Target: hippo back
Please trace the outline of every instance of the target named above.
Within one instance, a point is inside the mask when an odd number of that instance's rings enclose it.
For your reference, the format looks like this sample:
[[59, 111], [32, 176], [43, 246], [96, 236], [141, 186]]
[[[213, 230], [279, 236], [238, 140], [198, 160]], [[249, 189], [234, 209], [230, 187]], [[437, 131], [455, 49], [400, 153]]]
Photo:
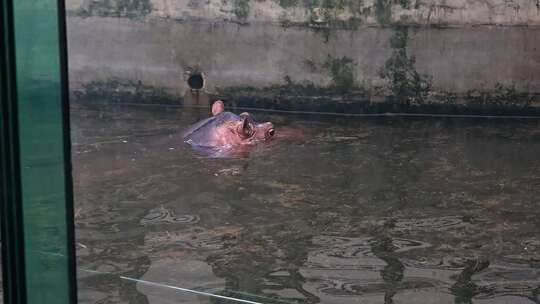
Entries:
[[240, 117], [230, 112], [223, 112], [217, 115], [203, 120], [193, 125], [189, 128], [183, 133], [183, 137], [184, 141], [188, 143], [193, 145], [204, 146], [208, 146], [208, 141], [211, 135], [215, 128], [227, 122], [240, 120]]

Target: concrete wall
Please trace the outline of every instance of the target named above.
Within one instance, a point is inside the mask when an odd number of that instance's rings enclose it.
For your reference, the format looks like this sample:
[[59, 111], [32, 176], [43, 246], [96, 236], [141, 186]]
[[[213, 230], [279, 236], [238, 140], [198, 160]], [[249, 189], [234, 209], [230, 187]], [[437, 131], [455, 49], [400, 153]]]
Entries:
[[205, 81], [204, 93], [223, 98], [242, 106], [258, 106], [285, 109], [366, 112], [394, 111], [455, 113], [467, 112], [536, 114], [539, 103], [540, 82], [536, 76], [540, 70], [540, 0], [438, 0], [206, 0], [68, 0], [68, 36], [71, 85], [75, 98], [90, 100], [104, 98], [121, 101], [168, 102], [194, 102], [187, 84], [188, 76], [202, 73]]

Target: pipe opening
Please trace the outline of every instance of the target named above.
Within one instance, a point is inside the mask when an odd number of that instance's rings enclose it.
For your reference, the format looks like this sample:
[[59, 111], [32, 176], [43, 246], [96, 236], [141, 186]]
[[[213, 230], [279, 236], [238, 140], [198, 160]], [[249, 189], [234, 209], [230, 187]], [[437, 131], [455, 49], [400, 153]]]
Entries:
[[190, 75], [187, 81], [187, 83], [190, 89], [195, 90], [201, 90], [204, 86], [204, 79], [202, 75], [200, 74], [192, 74], [194, 75]]

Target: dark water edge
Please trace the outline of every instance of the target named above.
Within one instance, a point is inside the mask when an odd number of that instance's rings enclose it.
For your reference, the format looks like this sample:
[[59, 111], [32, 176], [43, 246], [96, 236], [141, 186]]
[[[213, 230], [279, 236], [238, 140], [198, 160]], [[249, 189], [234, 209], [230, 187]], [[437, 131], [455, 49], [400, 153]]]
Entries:
[[[368, 91], [358, 89], [342, 92], [334, 88], [321, 88], [293, 85], [291, 86], [276, 86], [264, 88], [242, 87], [236, 87], [221, 89], [214, 93], [200, 92], [201, 95], [208, 96], [209, 100], [201, 97], [201, 102], [207, 103], [217, 99], [222, 99], [230, 106], [268, 110], [331, 113], [346, 114], [378, 114], [391, 113], [395, 114], [432, 115], [503, 116], [529, 116], [540, 117], [540, 94], [527, 93], [504, 88], [490, 91], [473, 91], [461, 94], [451, 93], [434, 93], [424, 97], [412, 96], [374, 95]], [[178, 93], [171, 92], [164, 88], [157, 88], [137, 82], [123, 81], [116, 79], [86, 84], [83, 88], [72, 91], [70, 95], [73, 102], [95, 102], [99, 100], [115, 103], [149, 104], [156, 105], [187, 105], [194, 101], [186, 101], [186, 92]], [[207, 104], [198, 104], [203, 106]]]
[[216, 96], [235, 106], [242, 107], [288, 111], [323, 112], [342, 114], [382, 114], [386, 113], [422, 115], [456, 115], [479, 116], [540, 116], [540, 108], [535, 105], [539, 96], [526, 95], [509, 99], [501, 99], [481, 94], [459, 96], [451, 94], [442, 94], [423, 101], [404, 99], [393, 96], [376, 97], [372, 96], [339, 95], [331, 96], [276, 95], [262, 93], [258, 89], [250, 94], [226, 93]]
[[[120, 276], [155, 282], [263, 303], [540, 303], [540, 252], [538, 199], [540, 180], [540, 125], [538, 120], [392, 117], [354, 118], [320, 115], [295, 115], [280, 113], [255, 113], [258, 118], [274, 122], [276, 126], [303, 130], [304, 138], [276, 142], [258, 149], [245, 159], [210, 159], [198, 156], [179, 140], [181, 130], [207, 115], [208, 110], [157, 106], [110, 105], [99, 103], [75, 103], [72, 108], [72, 134], [77, 227], [80, 303], [236, 303], [229, 301], [128, 281]], [[103, 274], [89, 273], [84, 269], [97, 270]]]

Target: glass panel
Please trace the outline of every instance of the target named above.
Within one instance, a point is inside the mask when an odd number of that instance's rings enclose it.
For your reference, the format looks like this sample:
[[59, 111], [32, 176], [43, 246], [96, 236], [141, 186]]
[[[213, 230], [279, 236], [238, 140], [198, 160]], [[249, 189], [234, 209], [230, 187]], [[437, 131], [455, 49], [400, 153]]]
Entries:
[[[6, 128], [7, 122], [5, 112], [6, 112], [5, 103], [8, 95], [7, 90], [7, 77], [8, 73], [7, 68], [7, 50], [6, 46], [8, 41], [7, 34], [5, 7], [4, 3], [0, 1], [0, 16], [2, 20], [0, 23], [0, 113], [1, 117], [0, 124], [0, 173], [2, 177], [0, 181], [0, 216], [6, 212], [6, 207], [5, 209], [7, 195], [5, 195], [7, 182], [4, 176], [5, 172], [7, 173], [5, 166], [8, 162], [6, 153], [4, 151], [6, 148]], [[3, 238], [4, 234], [4, 222], [0, 218], [0, 226], [2, 230], [2, 234], [0, 237], [0, 294], [0, 303], [4, 303], [4, 271], [3, 267], [4, 261], [4, 254], [5, 246]]]
[[[8, 95], [2, 82], [2, 112], [3, 116], [2, 137], [2, 169], [9, 167], [12, 175], [4, 175], [14, 186], [3, 188], [3, 210], [17, 210], [22, 207], [22, 216], [15, 212], [6, 215], [10, 222], [1, 228], [12, 239], [2, 246], [11, 247], [10, 252], [19, 255], [8, 260], [10, 281], [18, 275], [25, 282], [9, 282], [11, 292], [17, 290], [22, 293], [26, 292], [24, 303], [51, 304], [74, 303], [75, 295], [72, 238], [72, 215], [69, 143], [67, 117], [67, 94], [63, 18], [59, 17], [58, 3], [54, 0], [24, 1], [7, 1], [2, 1], [3, 12], [2, 43], [10, 50], [8, 58], [2, 51], [2, 76], [4, 81], [8, 80], [10, 91]], [[14, 232], [25, 231], [19, 240], [13, 240]], [[10, 303], [22, 303], [23, 299], [10, 298]], [[25, 259], [16, 266], [16, 258]], [[20, 248], [15, 241], [24, 241]], [[9, 35], [14, 40], [3, 40]], [[62, 7], [59, 13], [63, 16], [64, 12]], [[10, 153], [3, 153], [11, 148]], [[8, 15], [13, 18], [3, 18]]]

